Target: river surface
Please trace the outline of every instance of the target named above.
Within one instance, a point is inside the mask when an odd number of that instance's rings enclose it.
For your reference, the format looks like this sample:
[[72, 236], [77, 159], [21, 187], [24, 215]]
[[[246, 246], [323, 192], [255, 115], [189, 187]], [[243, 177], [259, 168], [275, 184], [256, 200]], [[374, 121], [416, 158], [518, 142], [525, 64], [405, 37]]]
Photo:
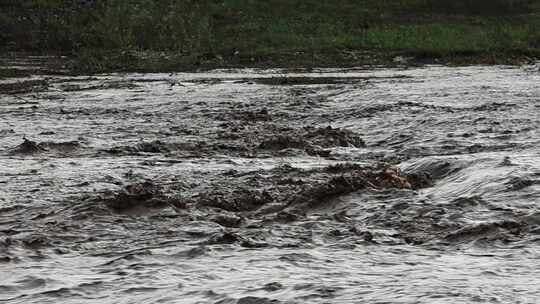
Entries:
[[200, 73], [98, 75], [90, 77], [42, 76], [0, 80], [0, 303], [241, 303], [540, 303], [540, 69], [533, 65], [521, 67], [493, 66], [400, 68], [296, 71], [276, 70], [222, 70]]

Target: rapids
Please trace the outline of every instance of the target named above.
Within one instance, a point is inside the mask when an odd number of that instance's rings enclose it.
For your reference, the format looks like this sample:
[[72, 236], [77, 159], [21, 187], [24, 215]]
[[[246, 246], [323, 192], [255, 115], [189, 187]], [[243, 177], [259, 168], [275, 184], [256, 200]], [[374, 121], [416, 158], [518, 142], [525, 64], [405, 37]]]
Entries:
[[112, 74], [92, 76], [38, 76], [0, 81], [0, 303], [189, 303], [540, 303], [540, 69], [535, 65], [520, 67], [497, 66], [329, 69], [306, 71], [270, 70], [219, 70], [195, 73], [151, 74]]

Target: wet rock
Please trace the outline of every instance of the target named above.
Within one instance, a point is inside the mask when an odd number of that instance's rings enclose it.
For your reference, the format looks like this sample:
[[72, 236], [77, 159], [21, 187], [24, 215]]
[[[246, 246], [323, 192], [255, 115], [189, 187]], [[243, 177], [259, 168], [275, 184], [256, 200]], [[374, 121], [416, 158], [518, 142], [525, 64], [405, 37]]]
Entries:
[[447, 234], [443, 239], [452, 243], [459, 242], [467, 242], [483, 238], [494, 239], [508, 240], [521, 234], [525, 229], [525, 224], [513, 221], [503, 221], [499, 222], [483, 223], [465, 227]]
[[222, 231], [224, 232], [219, 232], [213, 235], [205, 242], [204, 243], [209, 245], [224, 244], [233, 244], [242, 241], [242, 238], [238, 235], [230, 231]]
[[13, 259], [12, 257], [8, 256], [0, 255], [0, 263], [8, 263], [12, 261]]
[[237, 300], [236, 303], [237, 304], [278, 304], [281, 302], [280, 301], [267, 298], [259, 297], [247, 296], [249, 297], [244, 297]]
[[324, 171], [329, 173], [336, 174], [337, 174], [359, 170], [364, 170], [369, 167], [367, 167], [363, 165], [354, 163], [340, 163], [336, 164], [330, 165], [324, 168]]
[[304, 185], [305, 183], [304, 181], [300, 179], [288, 178], [283, 178], [285, 179], [280, 179], [277, 183], [280, 185]]
[[310, 149], [311, 150], [307, 150], [307, 152], [309, 155], [321, 157], [326, 158], [330, 157], [332, 153], [330, 150], [326, 150]]
[[368, 242], [373, 242], [374, 237], [372, 233], [369, 231], [360, 229], [359, 227], [355, 226], [354, 225], [351, 229], [351, 232], [360, 237], [365, 241]]
[[153, 153], [157, 154], [162, 153], [166, 153], [171, 151], [171, 145], [157, 140], [149, 142], [147, 141], [143, 141], [133, 146], [118, 146], [107, 149], [101, 150], [102, 151], [110, 154], [119, 155], [126, 155], [142, 153]]
[[499, 166], [514, 166], [514, 164], [509, 156], [505, 156], [503, 160], [500, 162]]
[[249, 151], [245, 145], [239, 144], [232, 144], [218, 143], [210, 146], [215, 150], [227, 152], [247, 152]]
[[52, 135], [57, 134], [53, 131], [44, 131], [42, 132], [41, 132], [37, 135]]
[[[309, 170], [303, 170], [286, 166], [278, 167], [268, 170], [259, 170], [247, 173], [231, 172], [232, 176], [227, 175], [233, 185], [217, 184], [218, 190], [203, 192], [185, 200], [187, 207], [203, 210], [210, 213], [207, 218], [226, 227], [238, 227], [242, 224], [241, 218], [245, 217], [249, 219], [287, 223], [302, 219], [310, 209], [328, 205], [335, 198], [365, 189], [379, 190], [384, 189], [413, 189], [409, 176], [404, 174], [397, 168], [390, 166], [383, 166], [369, 167], [358, 164], [349, 164], [345, 163]], [[261, 185], [266, 190], [252, 190], [245, 188], [245, 184]], [[233, 215], [242, 212], [242, 216]]]
[[336, 287], [325, 287], [327, 286], [318, 288], [315, 290], [316, 294], [317, 297], [326, 298], [332, 298], [337, 296], [337, 292], [343, 289], [344, 288]]
[[160, 208], [172, 205], [177, 208], [183, 208], [184, 206], [181, 200], [166, 196], [163, 192], [160, 186], [150, 181], [146, 181], [144, 182], [131, 184], [126, 186], [122, 190], [102, 199], [106, 206], [112, 209], [119, 211], [141, 206], [151, 208]]
[[412, 189], [419, 189], [431, 187], [435, 184], [429, 173], [425, 172], [416, 172], [418, 173], [414, 173], [406, 174], [406, 177]]
[[[165, 142], [158, 140], [149, 142], [147, 141], [143, 141], [134, 145], [120, 145], [105, 149], [100, 149], [99, 152], [115, 155], [141, 155], [141, 153], [162, 154], [166, 156], [169, 156], [174, 153], [176, 155], [186, 157], [200, 157], [210, 155], [223, 154], [227, 154], [231, 155], [238, 154], [242, 155], [249, 151], [241, 144], [229, 143], [220, 143], [203, 141], [197, 142]], [[171, 162], [182, 162], [179, 160], [168, 160]], [[149, 165], [149, 160], [146, 160]]]
[[31, 235], [22, 239], [22, 243], [27, 247], [33, 249], [38, 249], [47, 246], [50, 242], [45, 236], [41, 235]]
[[246, 111], [238, 113], [236, 113], [233, 116], [234, 119], [241, 120], [248, 122], [269, 121], [273, 120], [269, 112], [266, 108], [264, 108], [257, 111]]
[[306, 151], [309, 155], [315, 155], [323, 157], [327, 157], [331, 154], [329, 150], [324, 150], [324, 148], [345, 147], [357, 147], [355, 148], [365, 147], [365, 143], [359, 135], [349, 130], [328, 127], [326, 128], [308, 128], [310, 127], [299, 130], [294, 130], [287, 133], [291, 133], [295, 135], [277, 135], [263, 141], [258, 146], [259, 149], [278, 151], [288, 149], [298, 149]]
[[288, 223], [296, 221], [300, 218], [301, 218], [301, 215], [296, 213], [295, 211], [284, 210], [277, 213], [273, 219], [275, 221], [284, 223]]
[[215, 192], [203, 193], [196, 199], [195, 204], [199, 206], [203, 206], [217, 208], [233, 212], [253, 211], [273, 201], [273, 197], [267, 191], [261, 191], [242, 189], [225, 192]]
[[47, 150], [44, 147], [40, 145], [36, 142], [28, 139], [27, 138], [23, 138], [23, 143], [14, 148], [9, 151], [13, 154], [33, 154], [43, 152]]
[[283, 285], [277, 282], [270, 282], [272, 283], [265, 284], [262, 289], [268, 292], [274, 292], [283, 289], [284, 287]]
[[10, 151], [13, 154], [35, 154], [43, 152], [52, 151], [67, 153], [78, 149], [81, 147], [80, 143], [76, 141], [58, 142], [42, 142], [38, 143], [35, 141], [30, 140], [26, 138], [23, 138], [24, 142]]
[[325, 128], [318, 128], [312, 131], [311, 132], [308, 128], [308, 132], [305, 137], [309, 139], [312, 144], [321, 146], [326, 148], [333, 147], [352, 147], [359, 148], [367, 146], [364, 141], [360, 135], [350, 130], [338, 128], [333, 128], [329, 126]]
[[69, 141], [65, 142], [43, 142], [39, 144], [39, 146], [44, 148], [45, 149], [54, 150], [60, 152], [71, 152], [81, 148], [81, 144], [77, 141]]
[[376, 187], [381, 188], [390, 188], [407, 189], [411, 189], [412, 187], [411, 183], [407, 175], [403, 175], [399, 169], [394, 167], [388, 167], [375, 174]]
[[327, 180], [315, 183], [309, 186], [290, 200], [290, 205], [294, 206], [297, 205], [311, 208], [327, 202], [331, 199], [357, 191], [365, 188], [380, 189], [396, 188], [399, 189], [411, 189], [411, 185], [406, 176], [402, 175], [397, 168], [388, 167], [381, 170], [379, 169], [370, 169], [357, 170], [350, 173], [337, 176], [332, 176]]
[[241, 226], [244, 221], [245, 220], [241, 217], [237, 216], [233, 214], [227, 214], [220, 214], [214, 215], [209, 218], [209, 220], [219, 224], [222, 226], [229, 228], [236, 228]]
[[290, 136], [278, 136], [273, 138], [266, 140], [260, 143], [258, 147], [261, 149], [270, 150], [281, 150], [290, 148], [299, 149], [304, 149], [311, 146], [307, 142], [300, 140], [294, 138]]
[[258, 241], [248, 238], [244, 238], [240, 244], [240, 245], [245, 248], [264, 248], [269, 246], [270, 245], [264, 242]]
[[154, 140], [156, 141], [148, 142], [144, 142], [144, 141], [134, 146], [131, 150], [134, 152], [158, 153], [164, 153], [169, 152], [170, 149], [162, 142], [158, 140]]
[[329, 200], [338, 196], [347, 194], [366, 187], [368, 185], [359, 179], [354, 179], [350, 176], [337, 176], [339, 177], [334, 177], [327, 181], [317, 183], [311, 185], [291, 199], [290, 205], [295, 206], [306, 206], [301, 209], [314, 207], [327, 202]]

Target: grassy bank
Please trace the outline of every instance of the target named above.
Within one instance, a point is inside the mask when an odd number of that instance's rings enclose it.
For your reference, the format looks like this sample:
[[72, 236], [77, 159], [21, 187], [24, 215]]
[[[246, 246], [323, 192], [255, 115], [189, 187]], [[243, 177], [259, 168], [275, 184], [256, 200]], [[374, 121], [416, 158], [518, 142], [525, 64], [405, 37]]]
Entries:
[[200, 67], [237, 66], [334, 66], [391, 62], [396, 55], [411, 56], [418, 61], [469, 62], [488, 63], [519, 61], [527, 57], [540, 57], [540, 2], [528, 0], [350, 0], [330, 1], [308, 0], [185, 0], [181, 1], [123, 0], [80, 1], [34, 0], [21, 1], [5, 0], [0, 5], [0, 37], [3, 51], [26, 51], [37, 53], [69, 55], [73, 60], [73, 69], [84, 71], [116, 71], [125, 70], [158, 71], [190, 69]]

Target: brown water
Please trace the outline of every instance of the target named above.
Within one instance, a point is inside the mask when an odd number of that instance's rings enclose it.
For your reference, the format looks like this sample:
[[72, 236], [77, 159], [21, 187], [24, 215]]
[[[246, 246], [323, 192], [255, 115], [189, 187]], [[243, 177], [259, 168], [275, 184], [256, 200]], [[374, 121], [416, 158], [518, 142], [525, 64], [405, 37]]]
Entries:
[[455, 68], [430, 66], [424, 68], [325, 70], [304, 73], [276, 70], [221, 70], [204, 73], [99, 75], [94, 77], [41, 76], [0, 81], [0, 302], [9, 303], [496, 303], [540, 303], [540, 73], [537, 67], [476, 66]]

